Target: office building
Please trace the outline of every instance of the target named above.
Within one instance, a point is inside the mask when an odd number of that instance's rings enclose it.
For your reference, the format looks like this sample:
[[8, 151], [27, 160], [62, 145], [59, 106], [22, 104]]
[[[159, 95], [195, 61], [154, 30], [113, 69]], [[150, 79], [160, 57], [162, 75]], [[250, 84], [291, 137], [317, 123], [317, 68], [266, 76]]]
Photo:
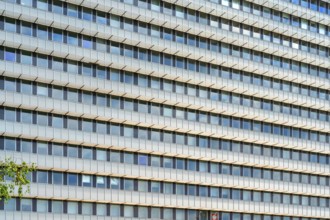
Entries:
[[37, 163], [38, 170], [30, 174], [31, 190], [23, 199], [14, 198], [7, 203], [0, 203], [0, 219], [113, 219], [224, 220], [321, 220], [330, 218], [330, 7], [329, 1], [309, 0], [102, 0], [1, 0], [0, 5], [0, 158], [11, 157], [20, 162]]

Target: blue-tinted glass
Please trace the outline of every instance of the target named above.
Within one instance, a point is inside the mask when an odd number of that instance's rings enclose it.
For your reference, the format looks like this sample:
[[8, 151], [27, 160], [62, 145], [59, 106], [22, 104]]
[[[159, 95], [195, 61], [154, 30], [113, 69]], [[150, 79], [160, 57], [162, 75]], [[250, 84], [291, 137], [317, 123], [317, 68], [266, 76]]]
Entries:
[[63, 184], [63, 174], [59, 172], [53, 172], [52, 181], [53, 179], [53, 184]]
[[6, 18], [4, 24], [4, 29], [5, 31], [16, 32], [16, 24], [15, 20], [10, 18]]
[[148, 165], [148, 156], [147, 155], [139, 154], [138, 157], [138, 164], [141, 165]]
[[84, 36], [82, 40], [82, 44], [83, 48], [92, 48], [93, 45], [91, 37]]
[[68, 174], [68, 185], [71, 185], [76, 186], [78, 181], [77, 174]]
[[28, 35], [28, 36], [32, 36], [32, 29], [31, 24], [26, 22], [22, 22], [21, 29], [21, 34]]
[[4, 147], [5, 145], [5, 150], [15, 151], [16, 149], [16, 140], [14, 139], [5, 139]]
[[184, 159], [179, 159], [179, 157], [176, 161], [176, 168], [179, 169], [185, 169], [185, 163]]
[[53, 30], [52, 36], [52, 40], [58, 42], [63, 42], [63, 38], [62, 31], [60, 30]]
[[16, 200], [17, 199], [13, 198], [4, 203], [4, 210], [9, 211], [16, 211]]
[[76, 5], [68, 4], [67, 7], [67, 15], [73, 17], [78, 17], [78, 7]]
[[6, 61], [10, 61], [15, 62], [16, 60], [16, 54], [14, 49], [6, 49], [4, 53], [4, 57]]
[[38, 171], [37, 174], [37, 182], [40, 183], [47, 183], [48, 175], [47, 171]]
[[62, 2], [57, 0], [54, 0], [53, 3], [52, 7], [52, 11], [55, 13], [62, 14], [63, 12]]
[[44, 10], [48, 10], [48, 5], [47, 0], [37, 0], [37, 8], [40, 9]]

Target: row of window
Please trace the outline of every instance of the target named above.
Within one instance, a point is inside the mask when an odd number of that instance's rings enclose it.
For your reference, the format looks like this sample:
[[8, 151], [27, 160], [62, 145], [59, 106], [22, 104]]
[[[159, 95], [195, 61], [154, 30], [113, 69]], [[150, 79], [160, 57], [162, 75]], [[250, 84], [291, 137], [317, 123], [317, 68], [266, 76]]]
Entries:
[[[328, 177], [308, 174], [302, 174], [291, 172], [244, 166], [234, 165], [190, 159], [151, 155], [142, 153], [135, 153], [113, 150], [103, 150], [94, 148], [82, 147], [79, 148], [71, 145], [64, 145], [52, 144], [45, 142], [31, 142], [23, 141], [19, 144], [15, 143], [14, 139], [5, 139], [4, 150], [15, 150], [15, 145], [17, 151], [39, 153], [37, 154], [46, 155], [65, 156], [71, 158], [77, 158], [90, 159], [104, 161], [109, 161], [115, 163], [122, 163], [143, 166], [148, 166], [182, 170], [202, 172], [206, 172], [216, 174], [230, 175], [255, 178], [259, 178], [268, 180], [283, 181], [298, 183], [318, 185], [326, 186], [330, 185]], [[222, 142], [222, 146], [225, 147], [228, 142]], [[267, 149], [269, 154], [271, 157], [271, 149]], [[273, 151], [274, 156], [280, 152]], [[234, 142], [232, 146], [237, 146]]]
[[1, 199], [0, 204], [0, 210], [11, 211], [29, 211], [45, 213], [47, 212], [52, 213], [90, 215], [109, 216], [113, 217], [140, 218], [164, 219], [173, 220], [197, 220], [211, 219], [222, 220], [323, 220], [316, 218], [304, 218], [296, 217], [267, 215], [235, 213], [225, 212], [219, 212], [203, 210], [184, 209], [172, 208], [162, 208], [154, 206], [137, 206], [116, 204], [104, 203], [74, 202], [76, 201], [47, 200], [37, 199], [22, 199], [14, 198], [5, 203]]
[[328, 14], [330, 15], [330, 4], [326, 2], [318, 0], [286, 0], [284, 1], [290, 2], [294, 4], [300, 5], [300, 6], [308, 8], [313, 10], [316, 11], [323, 13]]
[[[301, 18], [285, 13], [278, 10], [273, 9], [245, 0], [208, 0], [208, 1], [230, 7], [250, 13], [280, 22], [281, 22], [287, 25], [290, 25], [324, 35], [330, 35], [330, 27], [322, 24], [305, 19]], [[312, 2], [312, 5], [317, 5], [318, 0], [310, 0]], [[323, 1], [321, 9], [325, 11], [326, 9], [324, 2]], [[300, 1], [298, 0], [291, 0], [294, 1]], [[307, 0], [301, 0], [306, 2]], [[287, 0], [285, 1], [291, 1]], [[124, 1], [126, 0], [121, 0]]]
[[[327, 133], [292, 127], [274, 124], [266, 122], [262, 122], [254, 120], [237, 118], [232, 116], [226, 116], [214, 114], [202, 113], [198, 115], [200, 122], [211, 123], [225, 127], [229, 127], [237, 129], [242, 129], [257, 132], [295, 138], [305, 140], [307, 140], [324, 143], [329, 143], [330, 135]], [[85, 119], [74, 117], [70, 117], [48, 113], [34, 111], [0, 107], [0, 118], [8, 121], [23, 122], [23, 123], [36, 124], [44, 126], [50, 126], [58, 128], [63, 128], [86, 131], [87, 132], [96, 132], [104, 134], [109, 134], [111, 125], [103, 121]], [[155, 105], [152, 113], [161, 115], [160, 112], [162, 110], [164, 116], [173, 117], [175, 113], [175, 118], [192, 120], [195, 115], [195, 120], [197, 120], [196, 113], [188, 114], [191, 112], [185, 110], [169, 108], [168, 109]], [[120, 108], [120, 98], [112, 98], [107, 100], [114, 102], [109, 105], [115, 108]], [[125, 100], [121, 103], [128, 106], [122, 108], [126, 110], [133, 110], [134, 106], [132, 101], [127, 101]], [[176, 132], [168, 132], [168, 136], [166, 141], [172, 142]], [[131, 127], [128, 136], [133, 135], [133, 127]], [[205, 140], [205, 147], [207, 146], [207, 142]], [[143, 131], [143, 138], [146, 134]]]
[[[169, 40], [205, 49], [211, 50], [211, 51], [243, 58], [272, 65], [279, 67], [282, 67], [280, 63], [281, 59], [286, 63], [290, 66], [290, 60], [272, 55], [244, 48], [237, 46], [219, 42], [173, 30], [159, 27], [144, 23], [139, 22], [126, 18], [117, 17], [120, 23], [118, 28], [120, 28], [145, 34], [158, 37], [167, 40]], [[20, 33], [25, 35], [32, 36], [48, 40], [52, 40], [58, 42], [62, 42], [77, 46], [90, 46], [84, 44], [86, 36], [71, 32], [61, 30], [31, 23], [4, 17], [0, 17], [0, 29], [7, 31]], [[292, 42], [291, 46], [296, 49], [300, 49], [304, 51], [316, 53], [319, 51], [319, 55], [328, 57], [329, 55], [326, 48], [320, 46], [319, 50], [316, 45], [309, 48], [309, 43], [300, 42], [299, 40]], [[275, 40], [278, 39], [279, 43], [283, 43], [280, 35], [273, 37], [262, 32], [260, 33], [264, 40], [271, 39]], [[105, 45], [97, 44], [96, 47], [105, 51], [106, 47]], [[95, 43], [102, 42], [102, 39], [97, 38]], [[302, 68], [308, 64], [301, 63]], [[1, 24], [3, 20], [5, 24]], [[311, 67], [311, 69], [315, 69], [315, 67]], [[289, 66], [286, 68], [290, 69]]]
[[[277, 135], [282, 135], [290, 137], [294, 137], [293, 132], [298, 128], [292, 128], [264, 122], [224, 115], [195, 110], [190, 110], [186, 108], [178, 107], [156, 103], [141, 101], [133, 99], [88, 92], [75, 89], [65, 88], [58, 86], [50, 86], [47, 84], [37, 83], [33, 89], [31, 82], [27, 81], [27, 84], [24, 80], [19, 86], [23, 86], [24, 90], [19, 92], [26, 94], [33, 93], [37, 95], [52, 97], [57, 99], [61, 99], [88, 104], [110, 107], [116, 109], [121, 109], [129, 111], [134, 111], [142, 113], [147, 113], [161, 116], [205, 123], [241, 129], [250, 130], [261, 132], [270, 133]], [[4, 88], [10, 91], [16, 91], [15, 80], [11, 81], [5, 80]], [[314, 132], [308, 131], [310, 137], [301, 135], [296, 137], [304, 139], [310, 139], [314, 141], [318, 141], [317, 137], [312, 137]], [[274, 111], [272, 108], [272, 102], [262, 102], [262, 108], [267, 110]], [[19, 121], [32, 123], [32, 117], [28, 118], [23, 118]], [[64, 120], [59, 124], [51, 124], [54, 126], [63, 127]], [[6, 118], [9, 120], [15, 120], [16, 119], [9, 114]], [[38, 113], [36, 124], [40, 124], [38, 120], [40, 118]], [[24, 114], [28, 113], [25, 110], [22, 116], [30, 117]], [[40, 114], [41, 117], [47, 114]], [[323, 118], [328, 121], [328, 117]], [[211, 90], [211, 95], [215, 96], [212, 92]], [[50, 124], [45, 122], [46, 126]], [[231, 103], [236, 104], [235, 101]], [[257, 99], [253, 103], [258, 101]]]
[[[148, 87], [161, 90], [169, 91], [206, 98], [211, 97], [206, 91], [210, 88], [201, 86], [195, 86], [196, 92], [190, 92], [188, 87], [194, 88], [194, 85], [181, 83], [176, 81], [147, 76], [125, 71], [121, 71], [94, 64], [84, 63], [66, 59], [15, 49], [4, 47], [0, 47], [0, 60], [4, 60], [51, 69], [58, 71], [62, 71], [81, 75], [116, 81], [133, 84], [144, 87]], [[325, 100], [330, 100], [330, 92], [326, 90], [308, 86], [288, 82], [283, 80], [273, 79], [269, 77], [250, 73], [242, 71], [238, 71], [228, 68], [213, 69], [211, 65], [209, 75], [218, 76], [225, 79], [229, 79], [260, 86], [308, 96]]]
[[[119, 108], [127, 110], [153, 114], [162, 116], [214, 124], [220, 124], [219, 120], [223, 116], [216, 114], [195, 110], [191, 110], [184, 108], [161, 104], [126, 98], [81, 90], [35, 82], [0, 76], [0, 90], [3, 89], [7, 91], [20, 92], [26, 94], [30, 94], [50, 97], [62, 100], [67, 100], [73, 102], [78, 102], [86, 104], [104, 106], [115, 108]], [[324, 121], [330, 121], [330, 114], [324, 111], [312, 110], [308, 108], [296, 106], [288, 104], [251, 97], [212, 89], [203, 90], [207, 99], [224, 103], [229, 103], [260, 109], [287, 114]], [[163, 90], [168, 91], [173, 91], [173, 85], [166, 80], [160, 80], [151, 76], [149, 83], [147, 77], [144, 77], [140, 80], [145, 80], [144, 85], [150, 84], [150, 88], [161, 89], [152, 84], [164, 85]], [[175, 83], [173, 92], [180, 94], [187, 94], [198, 98], [196, 87], [188, 86], [183, 83]], [[123, 81], [130, 84], [137, 80], [138, 86], [140, 79], [138, 75], [129, 73], [123, 73]], [[120, 80], [120, 72], [111, 72], [110, 79]]]
[[[143, 0], [139, 0], [134, 3], [137, 7], [147, 8], [193, 21], [230, 31], [243, 34], [252, 37], [294, 48], [306, 51], [323, 56], [329, 56], [329, 50], [325, 47], [290, 37], [285, 36], [255, 27], [228, 20], [227, 19], [205, 14], [205, 13], [184, 8], [180, 6], [171, 4], [157, 0], [153, 0], [149, 3]], [[53, 1], [53, 4], [40, 6], [39, 4], [24, 4], [26, 5], [35, 7], [39, 9], [48, 10], [57, 13], [102, 24], [111, 26], [124, 28], [133, 31], [158, 37], [162, 36], [159, 31], [160, 27], [155, 25], [150, 25], [150, 26], [143, 22], [133, 21], [123, 17], [121, 18], [115, 15], [71, 4], [65, 2]], [[317, 30], [314, 21], [309, 26], [307, 20], [296, 17], [282, 12], [278, 12], [270, 13], [271, 9], [255, 5], [252, 12], [265, 17], [273, 16], [273, 19], [288, 24], [305, 29], [309, 29], [314, 32]], [[330, 35], [330, 29], [326, 30], [326, 26], [319, 24], [319, 31], [321, 34]], [[175, 36], [176, 40], [172, 39], [181, 43], [183, 32], [172, 31]], [[244, 4], [243, 10], [245, 11], [249, 10], [251, 3], [244, 1], [243, 6]], [[127, 20], [126, 25], [120, 25], [119, 20]], [[124, 0], [125, 3], [134, 4], [132, 0]], [[151, 31], [147, 31], [146, 26], [149, 26]], [[136, 23], [136, 28], [133, 28], [133, 23]], [[171, 12], [173, 6], [175, 13]]]
[[[198, 71], [203, 73], [210, 74], [210, 64], [205, 62], [199, 62], [188, 58], [184, 58], [168, 54], [162, 52], [158, 52], [112, 41], [71, 32], [64, 31], [59, 29], [54, 29], [44, 26], [37, 26], [27, 22], [22, 22], [13, 19], [5, 18], [4, 26], [4, 30], [9, 31], [23, 33], [32, 36], [47, 40], [51, 40], [85, 48], [129, 57], [133, 58], [162, 64], [179, 68], [188, 69], [192, 71]], [[319, 76], [323, 78], [329, 78], [329, 70], [317, 66], [288, 59], [277, 56], [255, 51], [224, 43], [217, 43], [210, 49], [222, 54], [235, 56], [261, 63], [274, 66], [315, 76]], [[213, 66], [217, 69], [221, 68], [218, 64]], [[183, 41], [188, 40], [187, 38], [182, 38]], [[127, 24], [124, 19], [124, 27]], [[133, 27], [133, 21], [129, 24]], [[198, 45], [202, 45], [200, 40]], [[206, 43], [204, 47], [208, 47]]]
[[[78, 158], [117, 162], [124, 163], [129, 161], [125, 160], [127, 153], [119, 151], [111, 151], [103, 149], [86, 147], [49, 142], [37, 142], [26, 139], [19, 139], [4, 137], [0, 137], [0, 149], [4, 150], [51, 155]], [[248, 154], [292, 160], [324, 164], [330, 164], [330, 156], [322, 154], [301, 151], [288, 149], [285, 149], [256, 144], [250, 144], [242, 142], [216, 139], [210, 139], [210, 149], [218, 149], [226, 151], [238, 152]], [[132, 153], [134, 158], [133, 164], [173, 168], [167, 165], [162, 162], [167, 157], [145, 154], [140, 154]], [[196, 160], [197, 171], [204, 172], [211, 172], [208, 168], [207, 162], [199, 161]], [[143, 155], [147, 158], [145, 163], [141, 160], [138, 159], [138, 155]], [[189, 166], [187, 170], [190, 170]]]
[[32, 174], [32, 179], [30, 176], [30, 181], [37, 183], [43, 183], [74, 186], [93, 187], [126, 190], [131, 191], [146, 192], [168, 194], [183, 195], [227, 199], [247, 201], [285, 204], [320, 207], [329, 207], [329, 199], [320, 197], [295, 195], [287, 194], [256, 191], [207, 186], [203, 185], [185, 184], [168, 182], [156, 181], [140, 180], [128, 178], [108, 177], [110, 176], [89, 175], [73, 173], [67, 173], [51, 171], [37, 171]]

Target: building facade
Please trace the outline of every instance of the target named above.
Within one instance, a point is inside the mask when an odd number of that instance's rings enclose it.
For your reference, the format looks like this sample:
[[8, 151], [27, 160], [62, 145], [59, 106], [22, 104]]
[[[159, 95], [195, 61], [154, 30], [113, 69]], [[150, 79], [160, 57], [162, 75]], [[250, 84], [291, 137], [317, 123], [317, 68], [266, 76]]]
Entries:
[[0, 158], [11, 157], [20, 162], [37, 163], [38, 170], [30, 174], [31, 190], [23, 199], [13, 198], [7, 203], [0, 202], [0, 219], [121, 219], [226, 220], [317, 220], [330, 219], [330, 4], [325, 1], [311, 0], [101, 0], [1, 0], [0, 5]]

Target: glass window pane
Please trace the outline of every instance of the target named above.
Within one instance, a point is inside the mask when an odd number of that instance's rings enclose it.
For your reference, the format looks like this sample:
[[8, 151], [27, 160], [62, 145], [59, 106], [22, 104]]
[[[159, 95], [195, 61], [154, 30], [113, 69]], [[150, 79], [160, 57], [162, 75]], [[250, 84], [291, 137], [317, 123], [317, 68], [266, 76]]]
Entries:
[[30, 199], [21, 199], [21, 211], [32, 211], [32, 200]]
[[48, 201], [46, 200], [39, 200], [38, 198], [37, 203], [37, 212], [48, 212]]
[[77, 214], [78, 212], [78, 203], [76, 202], [68, 202], [67, 205], [67, 213], [70, 214]]

